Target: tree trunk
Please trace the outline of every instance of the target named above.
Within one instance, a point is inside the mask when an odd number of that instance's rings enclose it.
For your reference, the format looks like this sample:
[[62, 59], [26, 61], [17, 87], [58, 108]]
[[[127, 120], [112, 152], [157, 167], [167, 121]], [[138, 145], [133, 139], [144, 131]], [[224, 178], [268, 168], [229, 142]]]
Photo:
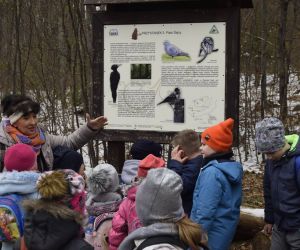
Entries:
[[286, 47], [287, 23], [287, 19], [289, 0], [280, 0], [280, 16], [278, 36], [279, 42], [278, 50], [279, 70], [279, 95], [280, 113], [280, 117], [282, 121], [285, 125], [286, 122], [287, 116], [287, 92], [288, 76], [287, 53]]

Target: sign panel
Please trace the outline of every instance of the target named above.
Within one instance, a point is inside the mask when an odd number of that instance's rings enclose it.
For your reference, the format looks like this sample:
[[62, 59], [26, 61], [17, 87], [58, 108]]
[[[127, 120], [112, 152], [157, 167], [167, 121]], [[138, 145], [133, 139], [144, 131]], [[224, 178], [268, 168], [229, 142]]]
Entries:
[[104, 25], [104, 115], [109, 118], [109, 124], [106, 129], [162, 131], [179, 131], [187, 128], [201, 131], [209, 126], [224, 120], [225, 116], [225, 63], [226, 53], [225, 49], [226, 33], [226, 22], [212, 22], [210, 23], [189, 23], [155, 24], [117, 25]]

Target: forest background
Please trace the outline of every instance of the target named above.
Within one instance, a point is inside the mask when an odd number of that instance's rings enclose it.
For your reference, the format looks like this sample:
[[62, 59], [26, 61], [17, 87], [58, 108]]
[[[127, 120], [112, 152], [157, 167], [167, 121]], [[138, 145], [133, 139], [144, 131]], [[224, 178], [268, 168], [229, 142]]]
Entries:
[[[59, 134], [68, 134], [83, 122], [84, 113], [89, 111], [92, 80], [91, 76], [92, 52], [92, 30], [90, 17], [83, 4], [83, 0], [0, 0], [0, 98], [9, 93], [20, 93], [29, 95], [42, 104], [40, 120], [50, 133]], [[254, 157], [258, 164], [259, 158], [253, 143], [255, 123], [262, 118], [269, 115], [280, 117], [284, 122], [289, 133], [299, 133], [300, 109], [300, 88], [299, 84], [300, 64], [300, 0], [253, 0], [254, 9], [241, 9], [241, 48], [240, 108], [239, 115], [240, 121], [238, 155], [241, 161], [245, 162]], [[88, 144], [88, 154], [93, 166], [100, 160], [106, 160], [107, 152], [107, 144], [96, 140]]]

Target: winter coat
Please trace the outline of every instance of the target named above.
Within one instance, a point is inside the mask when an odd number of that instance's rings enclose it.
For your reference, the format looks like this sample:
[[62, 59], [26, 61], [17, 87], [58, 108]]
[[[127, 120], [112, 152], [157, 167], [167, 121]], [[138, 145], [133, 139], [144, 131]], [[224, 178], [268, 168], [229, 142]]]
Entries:
[[132, 159], [131, 160], [127, 160], [125, 161], [122, 169], [121, 178], [122, 182], [123, 182], [128, 185], [131, 184], [132, 181], [135, 176], [137, 176], [138, 167], [140, 160]]
[[[178, 228], [176, 224], [172, 223], [155, 223], [148, 226], [139, 228], [134, 231], [125, 238], [118, 249], [121, 250], [131, 250], [136, 249], [136, 247], [149, 237], [156, 236], [167, 235], [174, 236], [178, 236]], [[159, 248], [159, 247], [167, 245], [168, 248], [163, 248], [164, 249], [177, 250], [182, 250], [179, 247], [170, 245], [171, 244], [156, 244], [158, 245], [149, 246], [148, 250], [156, 249], [163, 249]]]
[[207, 231], [208, 237], [208, 245], [211, 250], [223, 250], [228, 249], [233, 238], [239, 220], [241, 199], [242, 197], [242, 167], [240, 163], [232, 161], [225, 161], [219, 162], [216, 160], [210, 160], [201, 170], [195, 187], [193, 201], [193, 207], [191, 213], [191, 219], [202, 226]]
[[202, 167], [203, 158], [202, 156], [198, 156], [194, 158], [190, 160], [189, 160], [183, 164], [179, 162], [176, 160], [170, 160], [168, 163], [168, 168], [174, 171], [179, 175], [181, 176], [183, 183], [183, 190], [181, 194], [182, 202], [183, 207], [186, 214], [189, 216], [192, 208], [193, 200], [193, 194], [195, 186], [200, 171], [201, 165]]
[[[46, 163], [49, 170], [51, 170], [53, 165], [53, 154], [52, 149], [59, 145], [68, 147], [76, 150], [84, 145], [96, 135], [99, 131], [93, 131], [86, 126], [88, 125], [83, 125], [71, 134], [67, 136], [55, 135], [49, 134], [45, 132], [45, 137], [46, 139], [44, 144], [42, 145], [41, 150]], [[0, 124], [0, 144], [4, 145], [7, 147], [14, 145], [15, 143], [8, 133], [4, 129], [2, 121]], [[5, 149], [1, 149], [0, 154], [0, 169], [2, 169], [1, 165], [3, 160]]]
[[136, 213], [135, 202], [136, 193], [138, 186], [134, 186], [129, 189], [127, 194], [127, 198], [124, 199], [121, 204], [118, 211], [116, 212], [112, 221], [112, 227], [109, 233], [109, 249], [112, 250], [117, 249], [120, 244], [128, 234], [135, 230], [141, 226], [140, 220], [138, 218]]
[[50, 250], [59, 249], [63, 250], [72, 249], [94, 249], [92, 248], [88, 248], [82, 247], [82, 244], [74, 244], [74, 242], [82, 241], [80, 237], [81, 227], [81, 216], [75, 211], [62, 204], [55, 203], [50, 201], [37, 200], [35, 201], [25, 201], [23, 205], [26, 212], [24, 231], [24, 240], [28, 250]]
[[122, 201], [121, 195], [115, 192], [109, 192], [107, 193], [102, 193], [97, 195], [89, 194], [90, 198], [86, 202], [88, 214], [91, 216], [95, 217], [94, 227], [93, 230], [94, 230], [93, 237], [86, 235], [86, 241], [93, 245], [94, 249], [101, 250], [108, 249], [108, 242], [107, 244], [109, 232], [112, 226], [111, 222]]
[[294, 136], [294, 141], [290, 141], [296, 146], [292, 146], [289, 151], [284, 154], [280, 160], [276, 161], [268, 160], [266, 161], [264, 177], [264, 188], [265, 210], [265, 221], [270, 224], [276, 224], [279, 229], [289, 231], [299, 230], [300, 226], [300, 164], [296, 166], [295, 161], [296, 157], [300, 157], [300, 143], [299, 136]]

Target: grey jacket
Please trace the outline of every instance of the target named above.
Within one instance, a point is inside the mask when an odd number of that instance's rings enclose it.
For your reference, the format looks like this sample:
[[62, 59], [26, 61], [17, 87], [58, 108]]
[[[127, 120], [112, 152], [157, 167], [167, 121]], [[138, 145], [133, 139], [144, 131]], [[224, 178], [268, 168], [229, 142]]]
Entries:
[[[42, 152], [49, 169], [51, 170], [53, 165], [53, 154], [52, 149], [59, 145], [68, 147], [76, 150], [80, 148], [93, 138], [99, 131], [93, 131], [87, 127], [86, 123], [85, 125], [80, 127], [69, 135], [67, 136], [55, 135], [49, 134], [45, 132], [46, 142], [42, 146]], [[0, 125], [0, 143], [7, 147], [11, 146], [16, 143], [14, 141], [10, 136], [10, 135], [6, 133], [1, 122]], [[3, 160], [4, 154], [5, 149], [4, 148], [0, 150], [0, 169], [2, 169]]]

